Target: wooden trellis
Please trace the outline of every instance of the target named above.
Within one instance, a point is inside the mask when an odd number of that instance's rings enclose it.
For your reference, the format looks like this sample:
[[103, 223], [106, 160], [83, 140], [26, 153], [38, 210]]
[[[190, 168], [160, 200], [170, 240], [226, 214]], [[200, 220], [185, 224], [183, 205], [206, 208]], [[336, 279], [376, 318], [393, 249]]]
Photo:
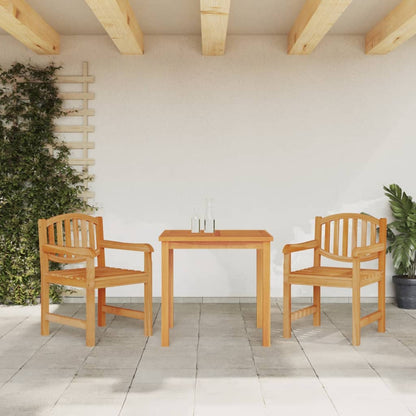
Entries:
[[[95, 160], [91, 158], [89, 152], [95, 147], [95, 143], [89, 140], [89, 133], [95, 132], [95, 127], [89, 124], [89, 117], [95, 115], [95, 110], [89, 107], [89, 101], [95, 99], [95, 94], [89, 91], [89, 85], [95, 81], [95, 77], [88, 74], [88, 62], [82, 62], [82, 75], [61, 75], [57, 77], [57, 84], [72, 84], [81, 86], [81, 91], [60, 92], [60, 98], [71, 103], [75, 101], [74, 105], [65, 106], [65, 110], [66, 114], [64, 118], [76, 118], [74, 123], [56, 125], [55, 132], [63, 135], [62, 139], [69, 148], [73, 151], [69, 161], [71, 165], [81, 169], [85, 182], [86, 187], [89, 188], [89, 183], [93, 178], [89, 171], [89, 167], [95, 165]], [[95, 197], [95, 192], [88, 190], [81, 195], [86, 200], [91, 199]], [[81, 153], [81, 156], [75, 155], [75, 152]]]

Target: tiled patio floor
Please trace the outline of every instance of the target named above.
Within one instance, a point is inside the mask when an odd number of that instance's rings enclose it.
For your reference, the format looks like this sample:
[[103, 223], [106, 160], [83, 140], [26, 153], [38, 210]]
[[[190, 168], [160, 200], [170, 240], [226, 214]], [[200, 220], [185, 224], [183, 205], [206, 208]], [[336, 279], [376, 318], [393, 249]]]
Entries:
[[[0, 307], [0, 416], [29, 415], [74, 416], [91, 415], [128, 416], [132, 415], [201, 416], [236, 415], [240, 416], [287, 415], [416, 415], [416, 312], [397, 309], [394, 305], [387, 305], [387, 333], [376, 333], [376, 324], [363, 328], [361, 347], [351, 346], [351, 304], [328, 304], [323, 306], [322, 327], [313, 328], [310, 317], [294, 323], [294, 335], [289, 341], [282, 338], [282, 315], [280, 305], [272, 305], [272, 348], [261, 347], [261, 331], [256, 329], [255, 304], [176, 304], [175, 309], [175, 327], [171, 332], [171, 347], [160, 347], [160, 305], [154, 305], [155, 315], [154, 337], [143, 337], [143, 322], [109, 315], [107, 327], [97, 329], [97, 345], [93, 348], [85, 347], [84, 331], [51, 323], [51, 336], [40, 337], [39, 307]], [[51, 307], [65, 314], [80, 317], [84, 314], [83, 304], [65, 304]], [[362, 314], [374, 310], [374, 305], [364, 304]]]

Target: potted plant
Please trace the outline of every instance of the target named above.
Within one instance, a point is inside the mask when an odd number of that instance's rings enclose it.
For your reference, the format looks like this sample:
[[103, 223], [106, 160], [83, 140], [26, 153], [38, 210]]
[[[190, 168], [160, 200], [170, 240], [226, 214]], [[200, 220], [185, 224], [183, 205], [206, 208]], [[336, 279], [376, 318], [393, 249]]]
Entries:
[[407, 309], [416, 309], [416, 278], [415, 274], [416, 270], [416, 205], [411, 196], [407, 195], [397, 184], [391, 184], [389, 187], [384, 186], [385, 194], [389, 199], [390, 207], [394, 220], [387, 225], [387, 239], [388, 243], [387, 252], [392, 254], [393, 264], [395, 274], [393, 278], [395, 288], [397, 307]]

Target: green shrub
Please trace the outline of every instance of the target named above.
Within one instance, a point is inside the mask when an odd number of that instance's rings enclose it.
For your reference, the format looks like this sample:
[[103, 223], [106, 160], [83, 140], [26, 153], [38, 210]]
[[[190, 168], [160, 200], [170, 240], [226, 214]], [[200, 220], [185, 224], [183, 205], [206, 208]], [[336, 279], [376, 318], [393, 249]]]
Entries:
[[[58, 140], [54, 133], [54, 120], [63, 115], [62, 104], [55, 82], [58, 67], [52, 64], [42, 68], [31, 65], [16, 63], [7, 70], [0, 69], [0, 304], [35, 304], [40, 293], [40, 272], [37, 223], [39, 218], [46, 218], [68, 212], [83, 211], [89, 208], [80, 196], [85, 189], [81, 175], [68, 164], [69, 149]], [[61, 300], [64, 288], [56, 285], [51, 287], [51, 299], [57, 303]]]

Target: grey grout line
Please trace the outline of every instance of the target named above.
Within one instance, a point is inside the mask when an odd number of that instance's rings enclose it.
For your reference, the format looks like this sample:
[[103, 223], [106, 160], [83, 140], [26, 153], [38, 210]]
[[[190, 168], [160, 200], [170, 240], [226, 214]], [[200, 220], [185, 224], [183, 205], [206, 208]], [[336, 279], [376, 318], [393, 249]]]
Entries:
[[[414, 355], [416, 355], [416, 352], [412, 350], [413, 349], [409, 346], [398, 337], [393, 335], [392, 335], [395, 339], [405, 347]], [[341, 329], [337, 327], [337, 326], [326, 312], [325, 313], [329, 320], [345, 338], [349, 341], [351, 346], [352, 346], [352, 344]], [[364, 358], [365, 358], [362, 354], [360, 350], [356, 347], [354, 347], [360, 354]], [[387, 328], [386, 327], [385, 333], [391, 335], [391, 334]], [[412, 315], [407, 313], [407, 315], [412, 316]], [[370, 367], [373, 367], [369, 364], [371, 363], [368, 363]], [[352, 329], [352, 323], [351, 325], [351, 331]]]
[[30, 314], [23, 319], [18, 322], [14, 327], [10, 329], [6, 332], [1, 335], [0, 338], [1, 339], [7, 335], [14, 330], [24, 322], [30, 318], [31, 316]]
[[[124, 398], [117, 416], [120, 416], [127, 400], [128, 395], [131, 389], [133, 382], [138, 370], [140, 364], [147, 345], [149, 340], [149, 335], [147, 338], [146, 336], [146, 341], [143, 347], [138, 361], [134, 372], [131, 379]], [[160, 304], [157, 312], [153, 320], [152, 326], [154, 326], [161, 309], [161, 305]]]
[[[353, 346], [351, 345], [367, 363], [369, 367], [386, 387], [387, 389], [393, 393], [398, 402], [402, 401], [398, 398], [397, 398], [393, 391], [384, 380], [383, 378], [374, 366], [366, 359], [365, 355], [363, 355], [359, 347]], [[326, 312], [325, 314], [328, 318], [330, 321], [343, 336], [348, 339], [345, 335], [332, 320]], [[411, 414], [414, 415], [414, 414], [409, 407], [404, 404]]]
[[[309, 363], [315, 375], [327, 397], [334, 409], [337, 415], [341, 414], [338, 410], [335, 404], [327, 390], [325, 386], [321, 380], [318, 374], [309, 358], [300, 341], [293, 330], [291, 332], [298, 343], [301, 349], [304, 354], [306, 359]], [[337, 329], [339, 331], [337, 327], [335, 326]], [[322, 314], [322, 309], [321, 312]]]
[[405, 309], [404, 310], [408, 316], [409, 316], [414, 319], [416, 319], [416, 316], [411, 313], [407, 312], [410, 311]]
[[[1, 388], [11, 381], [37, 353], [47, 344], [55, 337], [62, 328], [61, 324], [57, 329], [55, 333], [49, 335], [45, 342], [40, 345], [30, 356], [9, 378], [9, 379], [4, 382], [0, 387]], [[72, 313], [71, 317], [72, 317], [79, 311], [80, 307], [79, 305], [75, 312]], [[29, 316], [18, 324], [14, 329], [31, 316], [29, 314]]]
[[[352, 345], [352, 344], [348, 337], [345, 334], [336, 324], [331, 318], [329, 314], [321, 309], [321, 313], [323, 313], [340, 334], [344, 337], [349, 344], [351, 347]], [[351, 321], [352, 323], [352, 318]], [[352, 328], [351, 329], [352, 331]]]
[[51, 408], [51, 410], [56, 406], [63, 396], [67, 391], [75, 379], [78, 375], [80, 370], [95, 347], [92, 347], [88, 354], [86, 355], [84, 359], [81, 363], [66, 387], [59, 396], [54, 403]]
[[408, 407], [404, 401], [400, 400], [400, 398], [396, 396], [395, 391], [386, 383], [384, 379], [379, 373], [375, 367], [369, 363], [368, 364], [374, 372], [379, 378], [389, 391], [393, 393], [393, 395], [397, 401], [398, 402], [404, 405], [411, 415], [415, 415], [415, 413]]
[[[397, 341], [410, 351], [412, 355], [416, 355], [416, 351], [415, 351], [400, 338], [398, 337], [393, 337], [398, 340]], [[387, 329], [386, 332], [388, 332]]]
[[[348, 338], [344, 333], [334, 322], [326, 312], [324, 312], [328, 319], [335, 327], [347, 340], [350, 344], [352, 347], [352, 345]], [[416, 352], [412, 350], [413, 349], [409, 346], [398, 337], [397, 337], [393, 335], [392, 336], [405, 347], [414, 355], [416, 355]], [[354, 348], [355, 350], [359, 352], [361, 356], [365, 359], [365, 358], [362, 354], [359, 348], [355, 347]], [[386, 327], [385, 333], [391, 335], [391, 334]], [[371, 368], [373, 368], [371, 364], [369, 363], [368, 363]], [[411, 316], [411, 315], [407, 313], [407, 314]]]
[[[256, 296], [231, 297], [203, 297], [199, 296], [195, 297], [183, 297], [177, 296], [175, 299], [175, 303], [256, 303]], [[323, 296], [321, 299], [321, 303], [335, 304], [352, 304], [352, 300], [351, 296], [337, 297], [329, 297]], [[143, 297], [107, 297], [108, 303], [143, 303], [144, 299]], [[292, 304], [302, 303], [303, 304], [309, 304], [313, 302], [313, 296], [292, 296]], [[84, 297], [75, 296], [73, 297], [65, 297], [63, 300], [63, 304], [84, 303]], [[362, 304], [375, 303], [378, 297], [370, 297], [362, 296], [361, 298]], [[283, 297], [271, 297], [271, 302], [283, 302]], [[386, 304], [394, 304], [394, 297], [386, 297]], [[153, 296], [153, 303], [161, 303], [161, 297]]]
[[280, 306], [279, 302], [275, 301], [277, 302], [275, 303], [282, 315], [283, 315], [283, 311], [281, 305]]
[[[86, 355], [84, 359], [80, 364], [78, 368], [75, 372], [73, 376], [66, 387], [54, 403], [51, 408], [52, 411], [54, 407], [55, 407], [69, 388], [75, 379], [78, 375], [80, 370], [92, 352], [95, 348], [95, 346], [90, 348], [90, 351]], [[113, 319], [111, 319], [110, 325], [106, 325], [106, 327], [99, 339], [101, 339], [101, 336], [106, 332], [108, 328], [114, 320], [115, 317], [113, 315]], [[82, 305], [80, 305], [76, 311], [72, 314], [72, 316], [76, 315], [80, 310]], [[55, 334], [55, 335], [62, 329], [63, 325], [61, 325], [59, 329]]]
[[[9, 378], [0, 385], [0, 389], [12, 380], [33, 356], [37, 352], [38, 352], [40, 348], [42, 348], [44, 344], [42, 344], [25, 362], [22, 366], [17, 369]], [[0, 340], [1, 339], [14, 330], [24, 322], [29, 319], [31, 315], [28, 315], [23, 319], [16, 324], [15, 326], [5, 333], [0, 336]], [[45, 343], [47, 342], [46, 340]]]
[[[363, 358], [376, 379], [378, 378], [381, 382], [393, 396], [394, 400], [410, 413], [408, 414], [416, 416], [415, 409], [396, 393], [393, 386], [387, 384], [389, 377], [383, 377], [381, 369], [369, 363], [369, 359], [359, 347], [355, 347], [351, 345], [350, 339], [342, 322], [337, 323], [337, 308], [331, 309], [328, 311], [322, 311], [322, 315], [326, 317], [333, 328], [341, 334], [347, 341], [350, 348], [352, 347]], [[125, 408], [125, 404], [130, 394], [135, 377], [140, 373], [140, 364], [145, 351], [149, 348], [149, 336], [146, 340], [140, 352], [134, 353], [138, 360], [132, 376], [130, 376], [130, 382], [127, 389], [123, 388], [124, 399], [122, 396], [117, 403], [117, 408], [120, 406], [119, 410], [115, 410], [114, 416], [121, 416]], [[252, 319], [251, 312], [248, 320], [244, 319], [244, 306], [240, 303], [238, 308], [240, 315], [243, 320], [244, 324], [245, 335], [249, 343], [251, 352], [251, 356], [259, 386], [263, 406], [267, 410], [264, 393], [261, 382], [261, 371], [257, 368], [253, 349], [256, 344], [251, 344], [248, 330]], [[308, 349], [303, 347], [303, 341], [300, 333], [292, 331], [292, 335], [300, 347], [304, 355], [328, 399], [337, 415], [341, 413], [325, 386], [324, 382], [320, 378], [318, 372], [314, 367], [307, 353]], [[64, 328], [63, 324], [56, 327], [49, 337], [45, 337], [45, 342], [42, 343], [18, 369], [10, 369], [13, 373], [0, 387], [0, 389], [12, 380], [27, 364], [38, 353], [54, 339]], [[74, 368], [73, 373], [68, 374], [70, 380], [59, 395], [54, 403], [48, 406], [46, 414], [54, 409], [60, 402], [80, 372], [86, 361], [90, 356], [95, 347], [92, 347], [87, 353], [82, 362], [79, 366]], [[201, 334], [202, 304], [199, 304], [199, 312], [195, 370], [193, 404], [193, 416], [195, 416], [197, 411], [197, 390], [200, 340]], [[408, 349], [414, 354], [416, 353], [410, 346], [405, 343], [407, 337], [396, 333], [396, 334], [390, 332], [389, 335]], [[104, 329], [98, 336], [97, 347], [106, 336], [107, 332], [114, 322], [117, 317], [113, 316]], [[36, 317], [33, 313], [25, 317], [4, 334], [0, 339], [26, 322], [30, 318]], [[76, 310], [71, 309], [66, 313], [70, 316], [75, 316], [82, 311], [82, 305], [72, 305]], [[153, 320], [154, 326], [160, 315], [162, 306], [158, 303]], [[416, 318], [407, 311], [403, 309], [401, 317], [411, 316], [414, 320]], [[276, 302], [271, 305], [276, 306], [278, 311], [282, 312], [282, 307]], [[409, 343], [414, 334], [410, 334]], [[410, 320], [410, 329], [412, 325], [413, 320]], [[251, 311], [251, 307], [247, 311]]]
[[[395, 398], [399, 403], [403, 403], [403, 404], [412, 415], [416, 414], [403, 402], [397, 397], [396, 396], [395, 392], [391, 388], [385, 381], [384, 379], [377, 370], [366, 358], [362, 353], [359, 347], [352, 346], [367, 363], [368, 365], [377, 376], [390, 392], [392, 392]], [[328, 318], [334, 325], [337, 329], [339, 331], [345, 336], [343, 333], [336, 325], [329, 316], [329, 315], [326, 314]], [[402, 343], [400, 339], [396, 338], [400, 342]], [[406, 346], [410, 351], [410, 347]], [[386, 332], [388, 332], [387, 329]]]
[[[42, 344], [34, 352], [17, 371], [4, 383], [3, 383], [2, 387], [12, 380], [24, 367], [34, 356], [37, 353], [56, 336], [62, 328], [63, 326], [64, 325], [60, 325], [57, 329], [55, 333], [49, 335], [47, 340]], [[74, 376], [73, 377], [64, 390], [53, 405], [52, 406], [50, 410], [54, 408], [56, 404], [62, 396], [72, 382], [76, 375], [78, 371], [74, 374]], [[69, 316], [73, 317], [78, 312], [81, 307], [82, 306], [78, 306], [78, 308]], [[28, 316], [26, 319], [29, 318]]]
[[[245, 331], [249, 344], [249, 346], [251, 351], [251, 355], [253, 363], [254, 368], [256, 372], [256, 375], [259, 386], [259, 389], [261, 396], [264, 408], [265, 409], [267, 409], [267, 407], [262, 388], [262, 385], [260, 381], [260, 375], [255, 362], [254, 355], [253, 347], [250, 341], [249, 335], [247, 329], [246, 320], [244, 319], [243, 312], [241, 308], [241, 302], [239, 306], [240, 307], [240, 311], [244, 324]], [[256, 310], [256, 321], [257, 319], [257, 308]], [[265, 348], [269, 348], [271, 347], [267, 347]]]
[[193, 416], [195, 416], [196, 406], [197, 390], [198, 370], [199, 347], [200, 339], [200, 326], [202, 311], [202, 304], [199, 304], [199, 309], [198, 330], [197, 346], [196, 357], [196, 366], [195, 379], [194, 388], [193, 409]]

